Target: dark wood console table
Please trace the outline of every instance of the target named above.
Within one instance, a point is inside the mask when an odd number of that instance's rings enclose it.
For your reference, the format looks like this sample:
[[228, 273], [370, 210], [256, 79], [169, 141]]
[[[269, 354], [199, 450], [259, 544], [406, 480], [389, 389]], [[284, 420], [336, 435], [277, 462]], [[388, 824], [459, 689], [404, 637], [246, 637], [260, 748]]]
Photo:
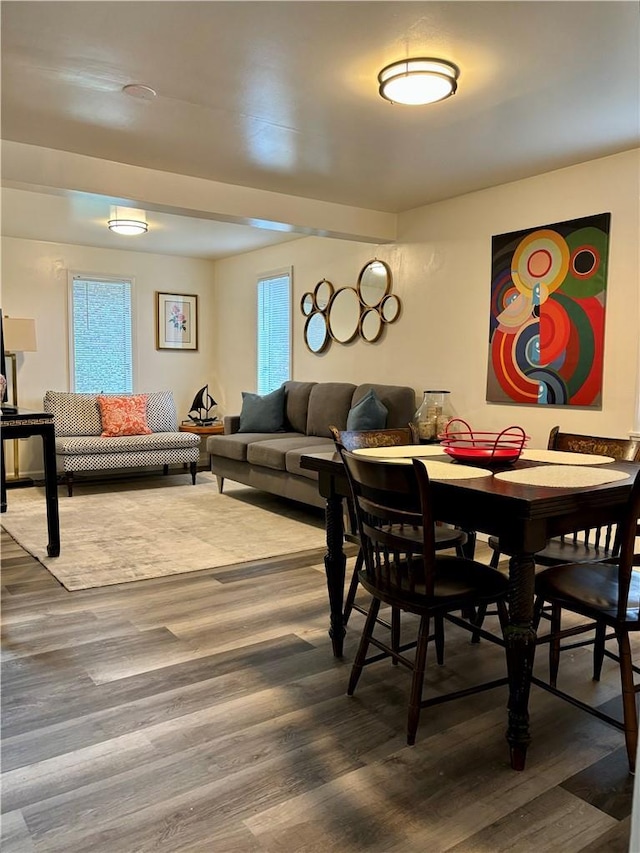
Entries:
[[48, 413], [32, 412], [18, 409], [15, 413], [2, 410], [0, 419], [1, 435], [0, 447], [1, 455], [0, 469], [1, 473], [1, 503], [0, 510], [3, 514], [7, 509], [7, 497], [4, 452], [4, 441], [41, 435], [43, 446], [43, 453], [48, 534], [47, 554], [52, 558], [60, 555], [60, 538], [55, 446], [55, 436], [53, 415]]

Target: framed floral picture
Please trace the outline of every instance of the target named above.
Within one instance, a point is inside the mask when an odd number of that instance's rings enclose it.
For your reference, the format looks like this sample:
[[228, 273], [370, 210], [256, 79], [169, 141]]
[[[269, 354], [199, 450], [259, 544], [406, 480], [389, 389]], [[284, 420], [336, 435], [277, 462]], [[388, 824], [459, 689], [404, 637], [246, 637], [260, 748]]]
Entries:
[[156, 317], [157, 322], [156, 335], [156, 349], [164, 349], [198, 350], [198, 339], [197, 295], [193, 295], [157, 292]]

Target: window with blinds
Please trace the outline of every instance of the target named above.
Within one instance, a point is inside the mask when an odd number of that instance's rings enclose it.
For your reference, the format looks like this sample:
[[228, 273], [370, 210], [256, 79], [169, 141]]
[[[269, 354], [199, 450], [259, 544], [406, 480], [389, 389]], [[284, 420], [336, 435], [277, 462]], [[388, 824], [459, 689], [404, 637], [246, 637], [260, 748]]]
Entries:
[[70, 283], [70, 370], [72, 391], [89, 393], [128, 393], [133, 391], [132, 302], [132, 279], [103, 279], [73, 274]]
[[262, 395], [273, 391], [290, 378], [291, 374], [291, 289], [292, 275], [290, 270], [259, 276], [257, 288], [257, 392]]

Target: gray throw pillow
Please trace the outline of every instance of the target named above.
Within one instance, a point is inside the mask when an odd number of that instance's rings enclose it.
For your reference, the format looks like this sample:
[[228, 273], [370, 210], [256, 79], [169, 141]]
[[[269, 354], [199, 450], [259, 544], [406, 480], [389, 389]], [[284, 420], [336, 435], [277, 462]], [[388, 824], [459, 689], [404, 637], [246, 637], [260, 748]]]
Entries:
[[348, 414], [346, 426], [347, 430], [360, 430], [381, 429], [385, 429], [388, 413], [388, 409], [380, 400], [372, 388], [356, 405], [351, 408]]
[[278, 432], [284, 429], [285, 386], [282, 386], [269, 394], [262, 396], [248, 392], [242, 392], [243, 399], [238, 432], [243, 433], [253, 433], [257, 432], [268, 433]]

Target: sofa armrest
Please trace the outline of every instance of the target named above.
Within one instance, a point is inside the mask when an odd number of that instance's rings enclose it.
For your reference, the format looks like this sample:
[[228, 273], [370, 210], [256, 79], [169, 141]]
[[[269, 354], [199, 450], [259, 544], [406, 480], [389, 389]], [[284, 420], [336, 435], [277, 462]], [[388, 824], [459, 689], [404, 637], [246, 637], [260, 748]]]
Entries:
[[237, 433], [239, 428], [240, 420], [240, 415], [226, 415], [223, 417], [224, 431], [224, 435], [230, 434]]

